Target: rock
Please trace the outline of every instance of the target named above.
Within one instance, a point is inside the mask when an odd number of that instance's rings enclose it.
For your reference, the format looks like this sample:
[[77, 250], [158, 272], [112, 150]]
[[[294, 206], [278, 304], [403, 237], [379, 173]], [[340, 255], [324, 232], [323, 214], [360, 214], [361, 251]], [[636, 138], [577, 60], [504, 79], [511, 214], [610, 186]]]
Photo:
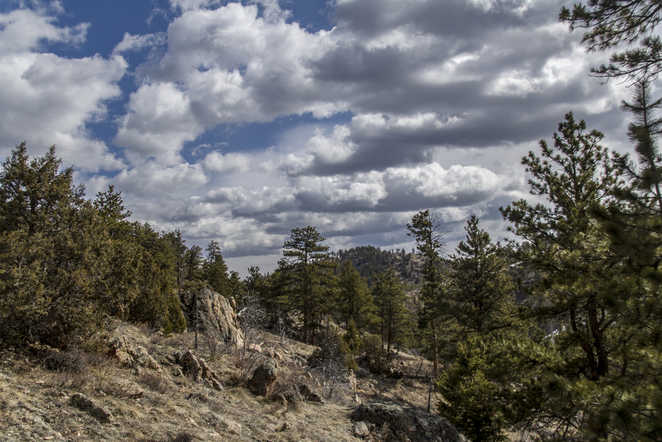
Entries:
[[267, 359], [262, 364], [257, 367], [248, 383], [249, 390], [256, 395], [261, 395], [266, 396], [269, 389], [275, 381], [277, 377], [277, 368], [275, 361]]
[[153, 370], [160, 371], [162, 366], [149, 354], [145, 348], [130, 341], [124, 336], [116, 336], [109, 341], [111, 356], [116, 358], [124, 365], [133, 368], [148, 368]]
[[178, 352], [174, 354], [174, 359], [182, 368], [180, 372], [192, 378], [197, 382], [206, 382], [213, 388], [219, 391], [223, 389], [219, 376], [209, 367], [203, 358], [196, 357], [190, 350], [180, 353]]
[[111, 416], [109, 412], [98, 406], [90, 399], [86, 396], [80, 393], [76, 393], [71, 396], [69, 400], [70, 404], [81, 410], [86, 412], [101, 422], [106, 423], [110, 422]]
[[299, 393], [304, 400], [309, 402], [324, 403], [322, 397], [317, 393], [310, 389], [309, 385], [303, 384], [299, 384], [298, 389]]
[[352, 420], [359, 422], [368, 422], [380, 428], [384, 428], [386, 433], [381, 436], [388, 440], [407, 440], [413, 442], [423, 442], [427, 441], [440, 442], [467, 442], [466, 438], [458, 432], [456, 428], [445, 419], [437, 415], [429, 414], [421, 410], [403, 406], [393, 403], [374, 402], [361, 405], [355, 409], [351, 416]]
[[200, 364], [197, 357], [189, 350], [188, 350], [182, 354], [178, 357], [176, 357], [177, 362], [182, 368], [183, 373], [188, 376], [192, 377], [194, 381], [199, 381], [202, 371]]
[[355, 422], [353, 426], [353, 434], [357, 437], [361, 438], [365, 438], [369, 436], [370, 435], [370, 431], [367, 424], [362, 421], [358, 421], [360, 422]]
[[189, 329], [194, 329], [197, 320], [198, 331], [227, 344], [239, 347], [243, 346], [244, 340], [244, 336], [242, 330], [240, 329], [235, 308], [229, 299], [207, 288], [199, 290], [190, 290], [182, 292], [181, 299], [184, 309]]

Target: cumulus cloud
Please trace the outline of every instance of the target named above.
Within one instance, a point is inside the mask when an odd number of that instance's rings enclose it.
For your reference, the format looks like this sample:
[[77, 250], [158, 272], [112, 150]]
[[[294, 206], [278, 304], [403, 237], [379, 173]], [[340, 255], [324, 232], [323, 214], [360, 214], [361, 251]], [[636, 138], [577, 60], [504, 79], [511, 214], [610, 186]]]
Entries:
[[58, 26], [56, 18], [42, 15], [35, 11], [22, 9], [0, 15], [0, 81], [3, 86], [0, 90], [0, 107], [3, 111], [3, 117], [0, 121], [0, 149], [4, 153], [23, 140], [27, 141], [33, 153], [42, 152], [55, 143], [59, 154], [66, 162], [91, 171], [120, 168], [122, 164], [108, 149], [104, 142], [93, 137], [86, 127], [87, 123], [102, 120], [106, 115], [105, 101], [118, 97], [121, 93], [117, 84], [127, 70], [127, 64], [122, 57], [102, 58], [98, 56], [78, 58], [65, 58], [40, 50], [44, 42], [56, 42], [76, 45], [85, 40], [87, 23], [71, 27]]
[[162, 45], [166, 42], [165, 35], [161, 33], [140, 35], [135, 35], [125, 32], [122, 40], [117, 44], [113, 50], [113, 54], [120, 54], [124, 52], [135, 51]]
[[[0, 107], [8, 110], [0, 124], [0, 142], [5, 144], [23, 132], [37, 140], [69, 146], [64, 155], [91, 170], [116, 167], [115, 174], [91, 177], [87, 187], [93, 192], [115, 182], [137, 217], [164, 229], [180, 228], [193, 243], [217, 239], [228, 257], [275, 256], [291, 228], [311, 223], [326, 234], [334, 248], [363, 243], [381, 245], [408, 244], [405, 226], [417, 210], [431, 208], [452, 237], [462, 236], [462, 223], [472, 212], [486, 218], [493, 234], [504, 233], [497, 207], [526, 194], [526, 183], [518, 161], [541, 138], [548, 138], [565, 112], [575, 110], [594, 127], [621, 130], [624, 123], [618, 107], [624, 95], [617, 85], [603, 86], [586, 75], [595, 57], [585, 55], [577, 38], [555, 19], [563, 0], [335, 0], [329, 29], [312, 32], [276, 0], [170, 0], [169, 25], [164, 33], [124, 34], [109, 59], [94, 57], [64, 59], [40, 50], [47, 41], [76, 45], [84, 41], [88, 26], [63, 27], [50, 15], [22, 9], [0, 16], [0, 78], [6, 86], [0, 93]], [[125, 112], [115, 118], [118, 127], [113, 142], [124, 149], [125, 166], [87, 132], [86, 123], [106, 118], [104, 102], [121, 94], [116, 85], [127, 69], [126, 61], [147, 53], [144, 64], [130, 67], [136, 72], [136, 87], [126, 98]], [[277, 135], [272, 143], [246, 150], [243, 146], [217, 142], [214, 135], [252, 124], [258, 128], [293, 117], [307, 122]]]
[[139, 164], [146, 159], [154, 159], [165, 164], [175, 164], [181, 161], [179, 152], [183, 143], [192, 140], [204, 130], [192, 114], [192, 106], [190, 98], [185, 94], [173, 83], [155, 83], [143, 86], [131, 95], [129, 102], [129, 112], [122, 118], [115, 142], [123, 146], [128, 146], [127, 157], [135, 164]]

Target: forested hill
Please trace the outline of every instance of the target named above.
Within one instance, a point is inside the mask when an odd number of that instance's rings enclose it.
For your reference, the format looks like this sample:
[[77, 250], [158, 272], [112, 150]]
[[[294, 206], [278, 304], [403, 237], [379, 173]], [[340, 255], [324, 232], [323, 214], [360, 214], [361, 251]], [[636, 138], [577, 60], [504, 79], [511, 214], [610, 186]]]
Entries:
[[377, 275], [391, 268], [397, 272], [403, 281], [416, 285], [421, 281], [421, 259], [413, 252], [407, 252], [403, 249], [389, 250], [383, 250], [379, 248], [371, 246], [360, 246], [345, 250], [339, 250], [336, 255], [340, 261], [350, 261], [371, 287]]

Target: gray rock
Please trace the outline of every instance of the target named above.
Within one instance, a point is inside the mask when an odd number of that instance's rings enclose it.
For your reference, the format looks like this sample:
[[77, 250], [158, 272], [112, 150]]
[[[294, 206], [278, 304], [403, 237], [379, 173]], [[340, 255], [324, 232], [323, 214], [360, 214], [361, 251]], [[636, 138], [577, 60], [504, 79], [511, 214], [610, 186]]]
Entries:
[[202, 369], [199, 360], [189, 349], [176, 358], [179, 364], [182, 368], [183, 373], [188, 376], [192, 377], [194, 381], [199, 381], [202, 373]]
[[76, 393], [71, 396], [69, 400], [70, 404], [79, 409], [86, 412], [101, 422], [106, 423], [110, 422], [111, 414], [102, 408], [98, 406], [90, 399], [86, 396], [80, 393]]
[[352, 420], [360, 422], [368, 422], [383, 430], [382, 438], [396, 441], [405, 440], [413, 442], [466, 442], [467, 440], [454, 426], [445, 419], [437, 415], [429, 414], [422, 410], [404, 406], [394, 403], [373, 402], [361, 405], [355, 409], [351, 416]]
[[370, 431], [367, 424], [362, 421], [358, 421], [360, 422], [355, 422], [353, 426], [353, 432], [356, 437], [363, 438], [367, 437], [370, 435]]
[[117, 359], [125, 366], [138, 369], [139, 368], [148, 368], [153, 370], [160, 371], [162, 366], [150, 355], [144, 347], [132, 342], [124, 336], [117, 336], [110, 340], [109, 345], [111, 349], [111, 355]]
[[174, 359], [181, 367], [181, 372], [190, 377], [197, 382], [205, 382], [215, 389], [219, 391], [223, 389], [219, 376], [209, 367], [203, 358], [197, 357], [189, 350], [182, 353], [178, 352], [174, 354]]
[[193, 290], [185, 291], [180, 295], [189, 329], [194, 329], [196, 323], [197, 322], [198, 332], [206, 334], [212, 338], [224, 343], [238, 347], [243, 346], [244, 340], [244, 336], [239, 324], [234, 306], [232, 302], [223, 296], [207, 288], [195, 291]]
[[248, 383], [249, 390], [256, 395], [261, 395], [266, 396], [269, 389], [275, 381], [277, 377], [277, 366], [274, 360], [265, 360], [262, 364], [257, 367]]

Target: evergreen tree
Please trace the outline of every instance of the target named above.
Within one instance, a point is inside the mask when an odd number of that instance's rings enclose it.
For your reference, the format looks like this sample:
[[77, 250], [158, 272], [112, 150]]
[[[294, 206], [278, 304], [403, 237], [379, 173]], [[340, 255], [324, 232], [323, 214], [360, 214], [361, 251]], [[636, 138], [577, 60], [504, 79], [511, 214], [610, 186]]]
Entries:
[[462, 329], [463, 333], [472, 333], [480, 335], [486, 335], [493, 331], [507, 328], [514, 325], [516, 315], [513, 296], [514, 286], [509, 273], [506, 261], [497, 245], [492, 244], [488, 233], [479, 227], [479, 219], [473, 214], [465, 226], [466, 238], [458, 244], [455, 253], [450, 259], [449, 286], [444, 301], [446, 314], [452, 316]]
[[439, 403], [440, 413], [456, 425], [462, 432], [473, 440], [505, 440], [504, 430], [510, 423], [508, 411], [511, 406], [508, 402], [521, 402], [521, 398], [510, 394], [514, 382], [521, 382], [522, 378], [513, 376], [514, 365], [505, 363], [517, 353], [506, 347], [503, 342], [511, 344], [522, 341], [526, 331], [518, 317], [518, 313], [514, 300], [514, 286], [511, 280], [507, 262], [498, 246], [491, 243], [488, 233], [480, 229], [478, 217], [472, 216], [467, 222], [465, 240], [459, 243], [449, 263], [448, 286], [444, 300], [446, 314], [450, 319], [444, 322], [445, 331], [444, 340], [447, 344], [448, 354], [446, 367], [437, 384], [445, 400]]
[[184, 254], [183, 266], [184, 270], [184, 280], [196, 284], [200, 283], [204, 276], [202, 266], [203, 263], [202, 248], [194, 244], [190, 249], [186, 250]]
[[318, 231], [312, 226], [292, 229], [290, 236], [285, 242], [283, 248], [284, 259], [280, 263], [280, 271], [282, 275], [287, 277], [287, 284], [289, 288], [289, 305], [301, 313], [303, 317], [303, 336], [305, 342], [314, 343], [317, 334], [327, 307], [331, 304], [333, 286], [332, 282], [333, 278], [332, 272], [333, 266], [328, 253], [328, 247], [321, 243], [325, 240]]
[[625, 45], [630, 46], [638, 42], [640, 46], [612, 54], [609, 64], [604, 64], [592, 70], [598, 75], [608, 77], [628, 77], [636, 80], [649, 79], [658, 75], [662, 69], [662, 41], [656, 31], [661, 19], [662, 5], [656, 0], [588, 0], [581, 3], [576, 3], [572, 9], [563, 6], [560, 15], [560, 19], [570, 24], [571, 31], [577, 28], [585, 30], [582, 41], [592, 51], [604, 51]]
[[392, 268], [378, 275], [375, 286], [373, 288], [373, 297], [378, 310], [380, 332], [382, 343], [382, 349], [390, 357], [392, 348], [396, 344], [404, 344], [407, 339], [411, 325], [405, 303], [406, 297], [405, 292], [398, 277]]
[[339, 285], [337, 304], [336, 310], [340, 313], [340, 319], [348, 330], [351, 322], [355, 325], [360, 324], [362, 329], [366, 329], [374, 320], [374, 311], [375, 307], [369, 290], [366, 283], [355, 268], [350, 261], [344, 261], [340, 264]]
[[106, 312], [107, 298], [95, 290], [106, 269], [108, 239], [100, 219], [92, 205], [83, 199], [83, 188], [73, 186], [73, 169], [61, 169], [61, 163], [52, 147], [45, 156], [30, 160], [24, 143], [17, 147], [3, 164], [0, 179], [0, 332], [4, 343], [21, 344], [38, 341], [61, 347], [77, 343], [75, 339], [84, 338], [101, 326]]
[[442, 310], [441, 306], [442, 292], [441, 262], [440, 251], [442, 244], [436, 231], [429, 211], [425, 210], [417, 213], [412, 219], [411, 223], [407, 225], [410, 235], [415, 238], [418, 250], [423, 259], [423, 284], [421, 290], [422, 307], [419, 313], [419, 327], [427, 331], [430, 341], [431, 352], [433, 361], [433, 374], [435, 378], [438, 374], [439, 352], [439, 344]]
[[[546, 344], [559, 355], [547, 369], [556, 377], [546, 385], [538, 384], [545, 398], [539, 411], [540, 415], [555, 415], [557, 424], [573, 427], [587, 438], [604, 439], [611, 437], [631, 438], [630, 434], [638, 424], [624, 424], [622, 420], [639, 421], [628, 410], [634, 403], [632, 393], [627, 386], [640, 375], [641, 349], [636, 344], [636, 328], [642, 326], [633, 321], [640, 297], [634, 289], [642, 280], [630, 278], [622, 261], [611, 249], [611, 241], [595, 215], [605, 212], [605, 206], [614, 203], [609, 194], [615, 182], [612, 166], [609, 162], [606, 150], [599, 145], [602, 136], [597, 132], [586, 133], [584, 121], [577, 123], [570, 113], [561, 125], [553, 149], [541, 141], [542, 159], [531, 152], [523, 161], [531, 176], [530, 183], [533, 194], [544, 198], [547, 203], [533, 206], [525, 201], [519, 201], [503, 210], [504, 216], [513, 223], [515, 232], [528, 243], [522, 258], [537, 270], [539, 279], [533, 293], [541, 298], [537, 310], [541, 318], [553, 320], [558, 327], [553, 337]], [[656, 408], [646, 402], [641, 411], [644, 416]]]
[[212, 240], [207, 247], [207, 257], [202, 266], [202, 273], [204, 278], [212, 289], [223, 296], [227, 297], [231, 296], [228, 276], [227, 271], [227, 267], [223, 259], [221, 252], [220, 247], [216, 241]]

